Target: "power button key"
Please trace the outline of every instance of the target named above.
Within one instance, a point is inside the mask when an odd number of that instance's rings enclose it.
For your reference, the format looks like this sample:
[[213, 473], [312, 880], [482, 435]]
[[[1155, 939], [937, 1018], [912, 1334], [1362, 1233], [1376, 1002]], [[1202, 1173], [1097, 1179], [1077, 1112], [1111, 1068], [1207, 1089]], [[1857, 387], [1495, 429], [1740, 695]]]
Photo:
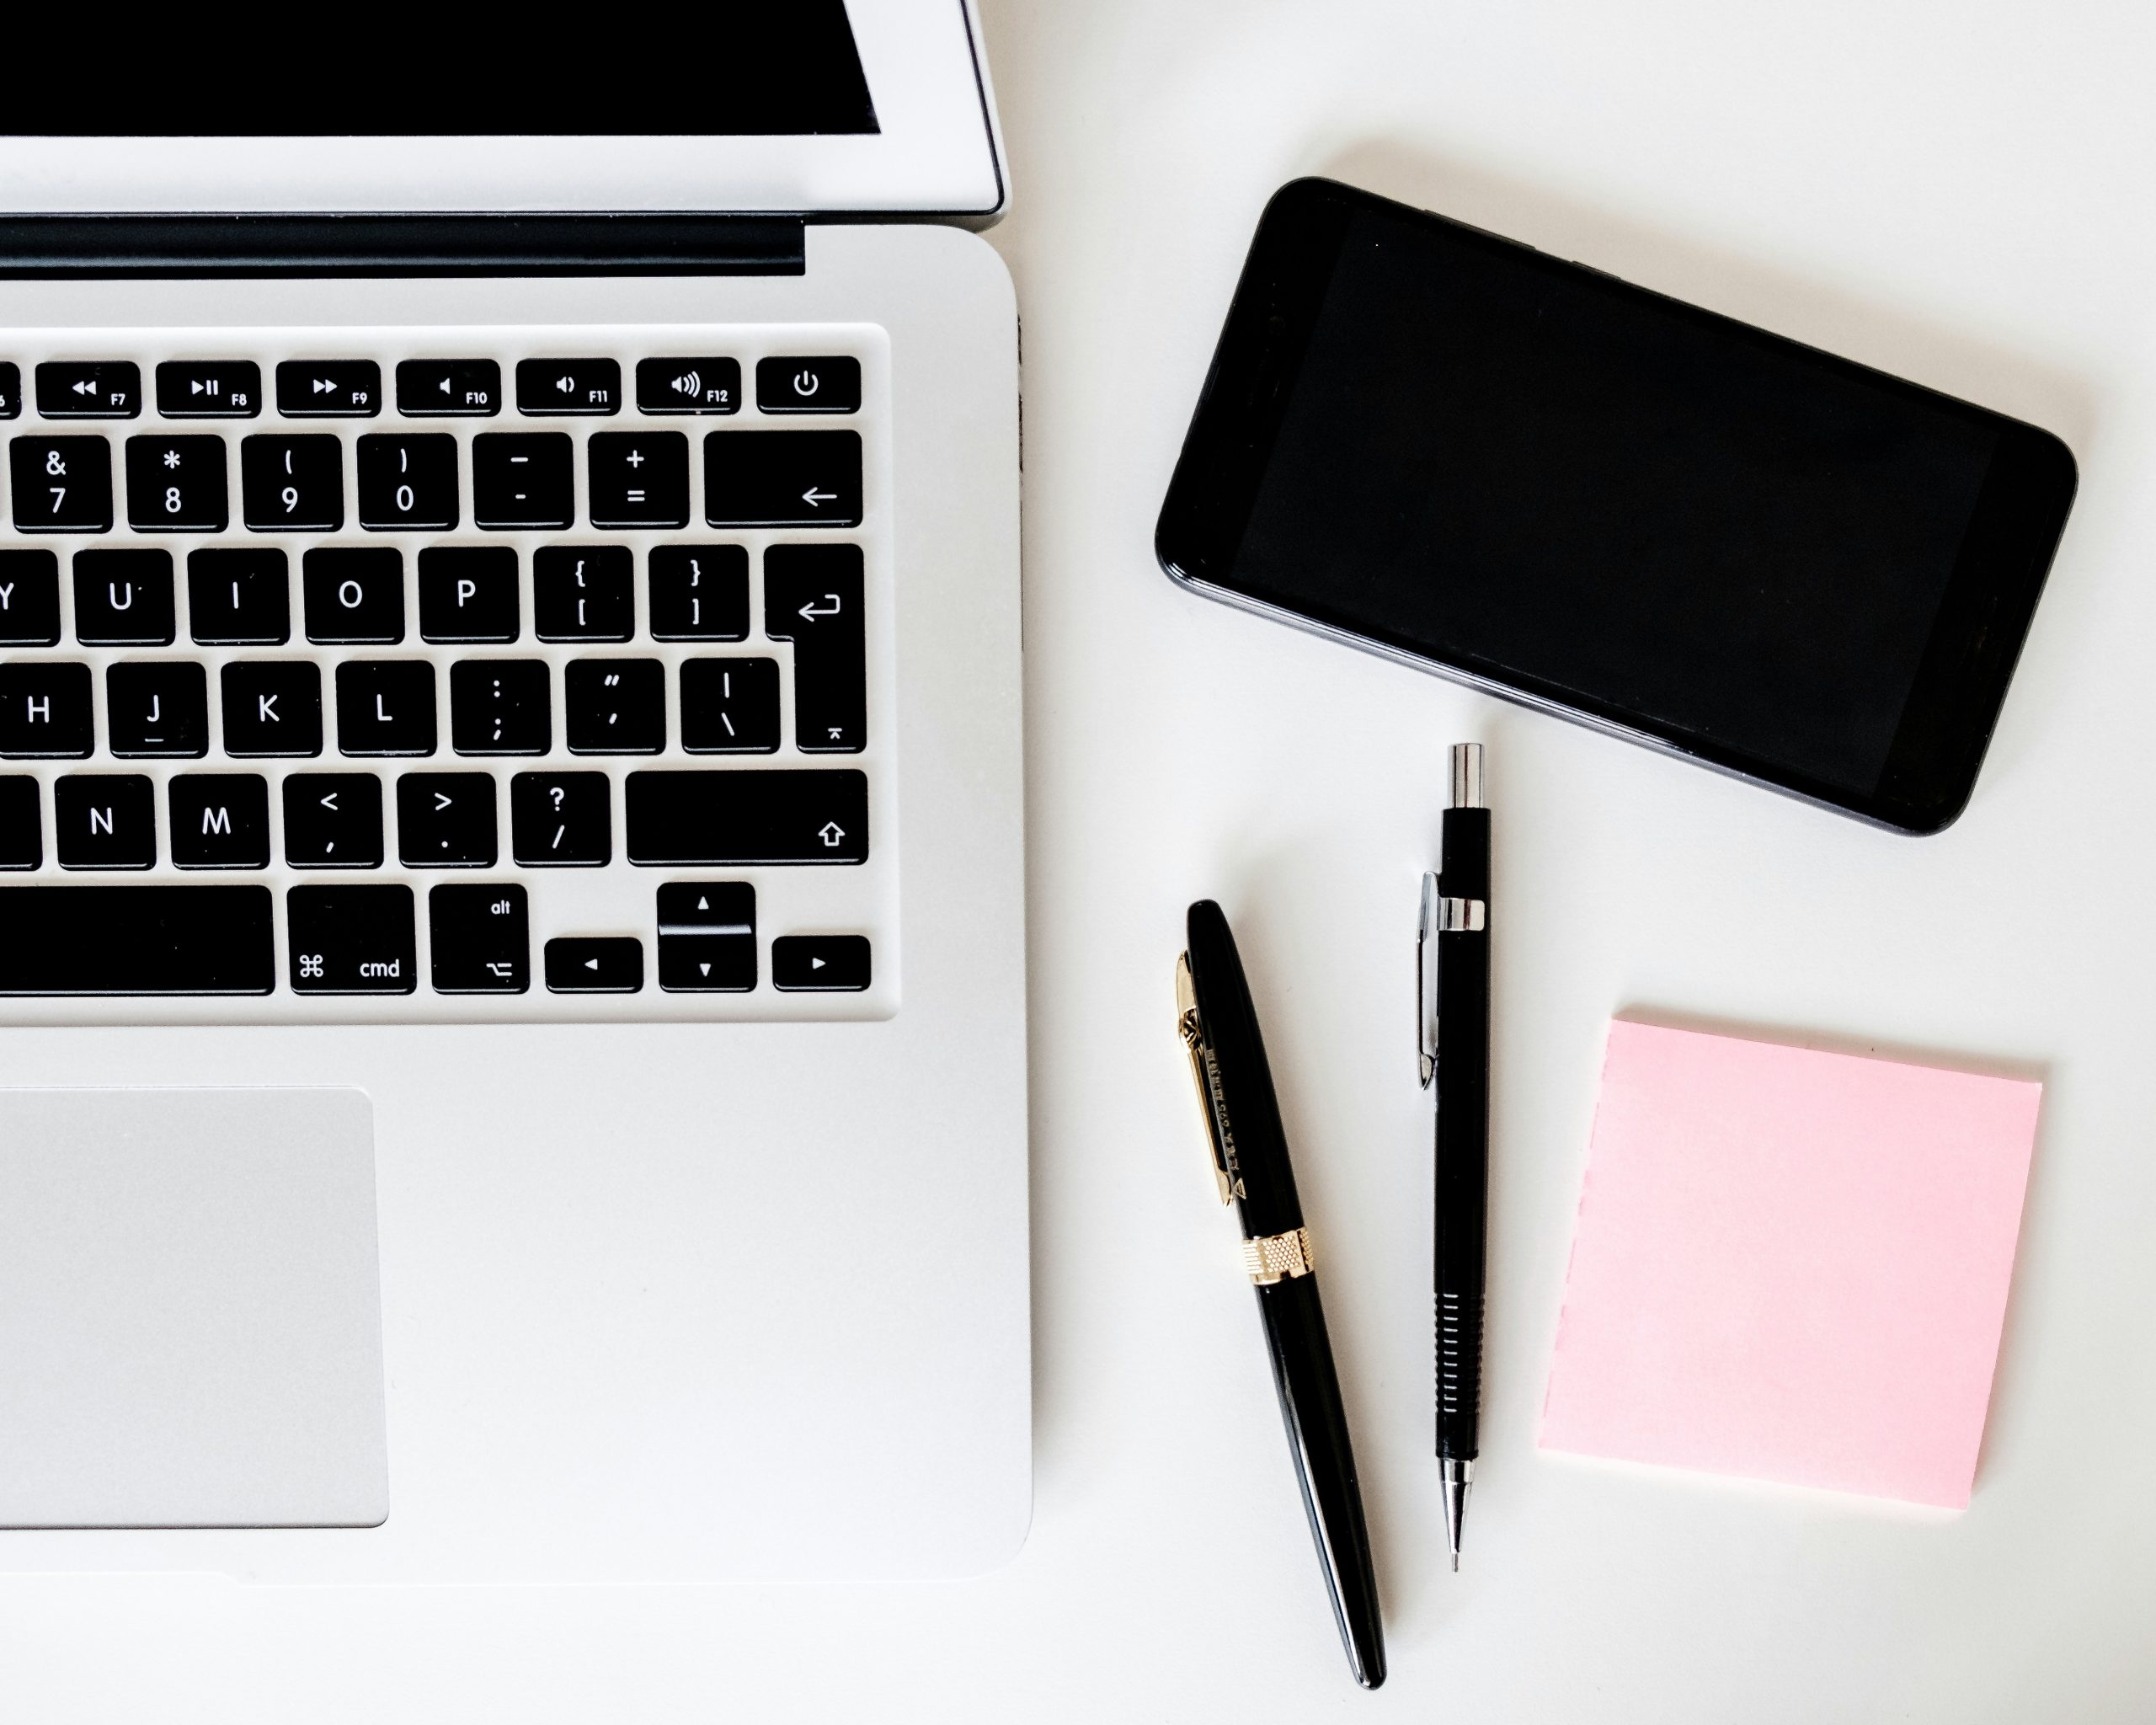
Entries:
[[859, 410], [861, 401], [861, 371], [858, 360], [850, 356], [773, 356], [759, 360], [756, 366], [757, 405], [766, 414], [851, 414]]

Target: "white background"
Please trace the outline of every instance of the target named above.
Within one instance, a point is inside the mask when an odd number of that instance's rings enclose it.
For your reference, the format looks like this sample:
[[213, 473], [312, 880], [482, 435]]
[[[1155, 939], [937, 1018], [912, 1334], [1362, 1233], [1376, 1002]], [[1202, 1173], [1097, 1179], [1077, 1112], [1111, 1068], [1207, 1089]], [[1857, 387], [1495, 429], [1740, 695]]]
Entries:
[[[247, 1592], [217, 1579], [0, 1579], [0, 1705], [16, 1717], [185, 1720], [1525, 1720], [2132, 1719], [2156, 1712], [2156, 1473], [2148, 1461], [2156, 1407], [2156, 1024], [2152, 537], [2155, 537], [2156, 21], [2127, 5], [1601, 0], [1543, 3], [990, 3], [986, 20], [1017, 211], [995, 237], [1016, 273], [1026, 331], [1027, 606], [1033, 927], [1038, 1498], [1032, 1541], [1010, 1568], [962, 1585], [865, 1589]], [[1971, 810], [1942, 838], [1897, 839], [1187, 596], [1154, 566], [1151, 521], [1253, 221], [1278, 182], [1328, 171], [2052, 426], [2082, 457], [2083, 494]], [[1959, 1516], [1539, 1455], [1533, 1447], [1606, 1019], [1621, 1008], [2042, 1075], [2048, 1088], [1996, 1395], [1972, 1507]], [[1214, 1205], [1170, 1004], [1183, 905], [1209, 893], [1229, 908], [1261, 998], [1358, 1436], [1391, 1632], [1392, 1682], [1375, 1697], [1352, 1689], [1326, 1615], [1227, 1215]], [[1485, 1456], [1462, 1576], [1445, 1573], [1428, 1434], [1427, 1130], [1411, 1049], [1412, 926], [1449, 741], [1484, 739], [1499, 833], [1495, 1221]]]

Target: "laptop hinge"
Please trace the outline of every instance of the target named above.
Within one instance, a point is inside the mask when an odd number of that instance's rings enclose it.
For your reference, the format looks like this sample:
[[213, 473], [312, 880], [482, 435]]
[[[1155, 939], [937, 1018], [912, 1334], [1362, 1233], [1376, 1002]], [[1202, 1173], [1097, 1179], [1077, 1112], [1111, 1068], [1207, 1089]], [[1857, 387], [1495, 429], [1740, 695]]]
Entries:
[[402, 276], [545, 275], [799, 275], [804, 269], [803, 219], [800, 217], [604, 212], [570, 214], [465, 213], [339, 214], [75, 214], [0, 216], [0, 278], [287, 276], [335, 275]]

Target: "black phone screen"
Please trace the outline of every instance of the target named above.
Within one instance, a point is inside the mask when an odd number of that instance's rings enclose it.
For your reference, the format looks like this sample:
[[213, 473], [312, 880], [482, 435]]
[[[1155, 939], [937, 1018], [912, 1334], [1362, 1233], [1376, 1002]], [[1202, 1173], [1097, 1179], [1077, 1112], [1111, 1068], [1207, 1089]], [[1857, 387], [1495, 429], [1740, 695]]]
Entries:
[[[1251, 260], [1262, 276], [1241, 339], [1262, 353], [1221, 354], [1209, 396], [1245, 387], [1246, 400], [1208, 399], [1177, 483], [1225, 484], [1237, 506], [1203, 515], [1217, 540], [1183, 574], [1868, 814], [1899, 756], [1900, 781], [1958, 772], [1967, 739], [1942, 737], [1940, 713], [1911, 713], [1913, 697], [1967, 718], [1972, 665], [1940, 661], [1941, 622], [1967, 606], [1968, 581], [1996, 590], [1999, 551], [2040, 582], [2071, 493], [2072, 459], [2053, 439], [2001, 416], [1465, 227], [1321, 182], [1304, 182], [1276, 200], [1273, 255]], [[2034, 549], [2026, 497], [1999, 495], [2002, 467], [2026, 466], [2031, 439], [2053, 445], [2067, 477]], [[1948, 628], [1947, 660], [1967, 659], [1966, 619]], [[1977, 758], [1998, 704], [1976, 699]], [[1180, 528], [1172, 496], [1161, 548]]]

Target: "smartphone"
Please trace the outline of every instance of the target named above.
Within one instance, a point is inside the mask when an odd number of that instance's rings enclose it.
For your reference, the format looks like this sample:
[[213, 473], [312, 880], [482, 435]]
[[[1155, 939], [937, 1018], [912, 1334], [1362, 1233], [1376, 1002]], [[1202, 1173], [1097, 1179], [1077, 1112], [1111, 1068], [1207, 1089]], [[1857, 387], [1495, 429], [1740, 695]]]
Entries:
[[2077, 467], [2065, 444], [2046, 430], [1465, 225], [1315, 178], [1283, 187], [1264, 213], [1158, 522], [1156, 551], [1169, 575], [1199, 591], [1905, 832], [1933, 833], [1967, 804], [2073, 499]]

